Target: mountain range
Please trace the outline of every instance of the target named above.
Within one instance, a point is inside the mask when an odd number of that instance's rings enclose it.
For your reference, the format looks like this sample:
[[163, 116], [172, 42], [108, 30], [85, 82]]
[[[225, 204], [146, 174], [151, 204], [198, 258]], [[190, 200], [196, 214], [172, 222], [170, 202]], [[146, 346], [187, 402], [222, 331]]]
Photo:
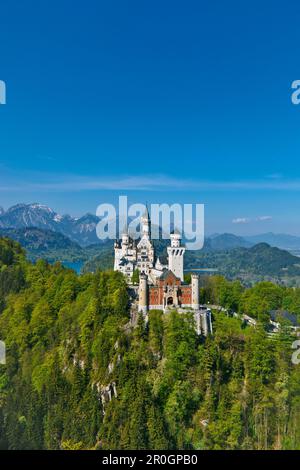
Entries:
[[35, 203], [33, 204], [18, 204], [13, 206], [6, 211], [0, 208], [0, 229], [23, 229], [33, 227], [45, 230], [50, 230], [64, 235], [81, 246], [87, 246], [96, 243], [101, 243], [97, 237], [96, 232], [96, 226], [99, 220], [95, 215], [87, 214], [79, 218], [74, 218], [69, 215], [60, 215], [45, 205]]
[[[69, 215], [61, 215], [50, 208], [44, 205], [36, 203], [30, 204], [21, 203], [11, 207], [6, 211], [0, 206], [0, 229], [27, 229], [33, 227], [62, 234], [82, 247], [86, 247], [92, 244], [97, 244], [104, 243], [96, 236], [96, 226], [100, 219], [95, 215], [88, 213], [79, 218], [76, 218]], [[247, 236], [241, 237], [230, 233], [220, 234], [214, 234], [206, 237], [204, 250], [211, 250], [215, 251], [231, 249], [239, 247], [248, 248], [259, 243], [267, 243], [271, 246], [293, 251], [300, 250], [300, 237], [286, 234], [275, 234], [270, 232], [257, 235]]]
[[[60, 215], [46, 206], [38, 204], [18, 204], [5, 211], [0, 208], [0, 236], [11, 238], [19, 242], [25, 249], [30, 260], [34, 261], [42, 257], [50, 262], [61, 261], [67, 263], [78, 263], [79, 269], [84, 265], [84, 271], [93, 271], [98, 268], [109, 269], [113, 267], [113, 240], [100, 241], [96, 235], [96, 226], [99, 219], [90, 213], [78, 218], [74, 218], [68, 215]], [[206, 238], [203, 249], [198, 251], [186, 251], [185, 264], [187, 269], [208, 268], [216, 269], [219, 273], [231, 278], [241, 278], [247, 281], [257, 280], [268, 277], [273, 280], [280, 280], [284, 278], [295, 279], [296, 284], [300, 283], [300, 259], [287, 251], [296, 252], [300, 249], [300, 237], [283, 234], [268, 233], [254, 236], [242, 237], [228, 233], [214, 234]], [[166, 250], [169, 240], [154, 240], [155, 248], [162, 261], [166, 263]]]

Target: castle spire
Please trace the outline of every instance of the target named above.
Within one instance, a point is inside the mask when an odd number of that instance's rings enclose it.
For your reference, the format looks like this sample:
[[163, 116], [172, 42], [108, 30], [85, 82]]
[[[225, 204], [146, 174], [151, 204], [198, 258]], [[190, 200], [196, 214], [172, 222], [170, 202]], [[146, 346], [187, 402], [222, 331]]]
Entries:
[[147, 236], [145, 237], [150, 238], [151, 232], [151, 223], [148, 208], [146, 203], [144, 215], [141, 218], [141, 235], [143, 236]]
[[148, 205], [146, 201], [145, 208], [145, 213], [144, 211], [143, 219], [148, 220], [150, 223], [150, 218], [148, 209]]

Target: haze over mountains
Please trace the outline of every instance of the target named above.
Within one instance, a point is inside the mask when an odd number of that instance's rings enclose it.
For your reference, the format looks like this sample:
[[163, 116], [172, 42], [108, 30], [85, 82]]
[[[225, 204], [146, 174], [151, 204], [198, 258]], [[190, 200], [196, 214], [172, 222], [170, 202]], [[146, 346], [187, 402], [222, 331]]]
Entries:
[[250, 242], [252, 244], [263, 243], [267, 243], [271, 246], [273, 246], [284, 249], [293, 251], [296, 250], [300, 250], [300, 237], [295, 236], [286, 234], [275, 234], [271, 232], [262, 234], [244, 237], [246, 241]]

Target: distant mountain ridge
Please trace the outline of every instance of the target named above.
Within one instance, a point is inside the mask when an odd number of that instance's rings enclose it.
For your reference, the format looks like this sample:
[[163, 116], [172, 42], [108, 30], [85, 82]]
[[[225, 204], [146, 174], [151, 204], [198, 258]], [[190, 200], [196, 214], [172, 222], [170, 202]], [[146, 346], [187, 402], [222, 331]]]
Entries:
[[[62, 234], [78, 244], [82, 247], [86, 247], [92, 244], [99, 244], [104, 243], [97, 238], [96, 229], [99, 219], [96, 215], [90, 214], [86, 214], [79, 218], [75, 218], [68, 215], [61, 215], [56, 212], [47, 206], [38, 203], [28, 204], [19, 203], [11, 207], [6, 212], [0, 207], [0, 229], [16, 229], [14, 230], [26, 229], [34, 227], [43, 230], [48, 230]], [[237, 247], [250, 247], [251, 243], [238, 236], [231, 234], [221, 234], [205, 240], [205, 249], [210, 250], [216, 250], [231, 249]]]
[[[0, 206], [0, 229], [21, 229], [34, 227], [43, 230], [48, 230], [62, 234], [82, 247], [86, 247], [93, 244], [101, 244], [105, 242], [98, 239], [96, 232], [96, 227], [100, 219], [95, 215], [88, 213], [78, 218], [73, 217], [69, 215], [61, 215], [45, 205], [37, 203], [29, 204], [20, 203], [11, 207], [6, 211]], [[205, 238], [204, 251], [216, 251], [229, 250], [241, 247], [248, 248], [259, 243], [266, 243], [272, 246], [292, 251], [295, 250], [300, 250], [300, 237], [286, 234], [275, 234], [270, 232], [262, 234], [250, 236], [239, 236], [229, 233], [217, 234], [213, 234]]]
[[237, 236], [233, 234], [227, 233], [222, 234], [218, 234], [211, 237], [206, 238], [205, 241], [204, 249], [208, 251], [212, 250], [215, 251], [230, 250], [238, 247], [242, 247], [249, 248], [254, 244], [244, 239], [243, 237]]
[[34, 227], [45, 230], [50, 230], [64, 235], [82, 246], [86, 246], [95, 243], [101, 243], [96, 234], [96, 227], [99, 220], [95, 215], [87, 214], [79, 218], [74, 218], [69, 215], [62, 216], [54, 211], [50, 208], [41, 204], [36, 203], [32, 204], [18, 204], [13, 206], [6, 211], [0, 209], [0, 228], [5, 229], [20, 229]]
[[252, 236], [248, 236], [244, 237], [245, 240], [253, 244], [262, 243], [266, 243], [273, 247], [277, 247], [282, 249], [291, 250], [300, 250], [300, 237], [292, 235], [286, 234], [274, 234], [272, 231], [267, 233]]

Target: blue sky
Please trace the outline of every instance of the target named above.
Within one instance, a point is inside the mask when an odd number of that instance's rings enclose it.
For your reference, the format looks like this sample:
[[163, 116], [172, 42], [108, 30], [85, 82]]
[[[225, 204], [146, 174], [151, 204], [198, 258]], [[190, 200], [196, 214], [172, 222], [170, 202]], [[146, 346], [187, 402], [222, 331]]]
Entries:
[[270, 231], [300, 234], [300, 107], [291, 104], [291, 82], [300, 78], [300, 4], [296, 1], [213, 1], [113, 1], [52, 1], [5, 0], [0, 5], [0, 77], [7, 85], [7, 104], [0, 107], [0, 204], [5, 208], [18, 202], [42, 202], [59, 212], [80, 215], [85, 212], [95, 213], [97, 205], [103, 202], [115, 202], [119, 194], [127, 194], [131, 202], [193, 202], [206, 204], [206, 232], [230, 232], [248, 234]]

